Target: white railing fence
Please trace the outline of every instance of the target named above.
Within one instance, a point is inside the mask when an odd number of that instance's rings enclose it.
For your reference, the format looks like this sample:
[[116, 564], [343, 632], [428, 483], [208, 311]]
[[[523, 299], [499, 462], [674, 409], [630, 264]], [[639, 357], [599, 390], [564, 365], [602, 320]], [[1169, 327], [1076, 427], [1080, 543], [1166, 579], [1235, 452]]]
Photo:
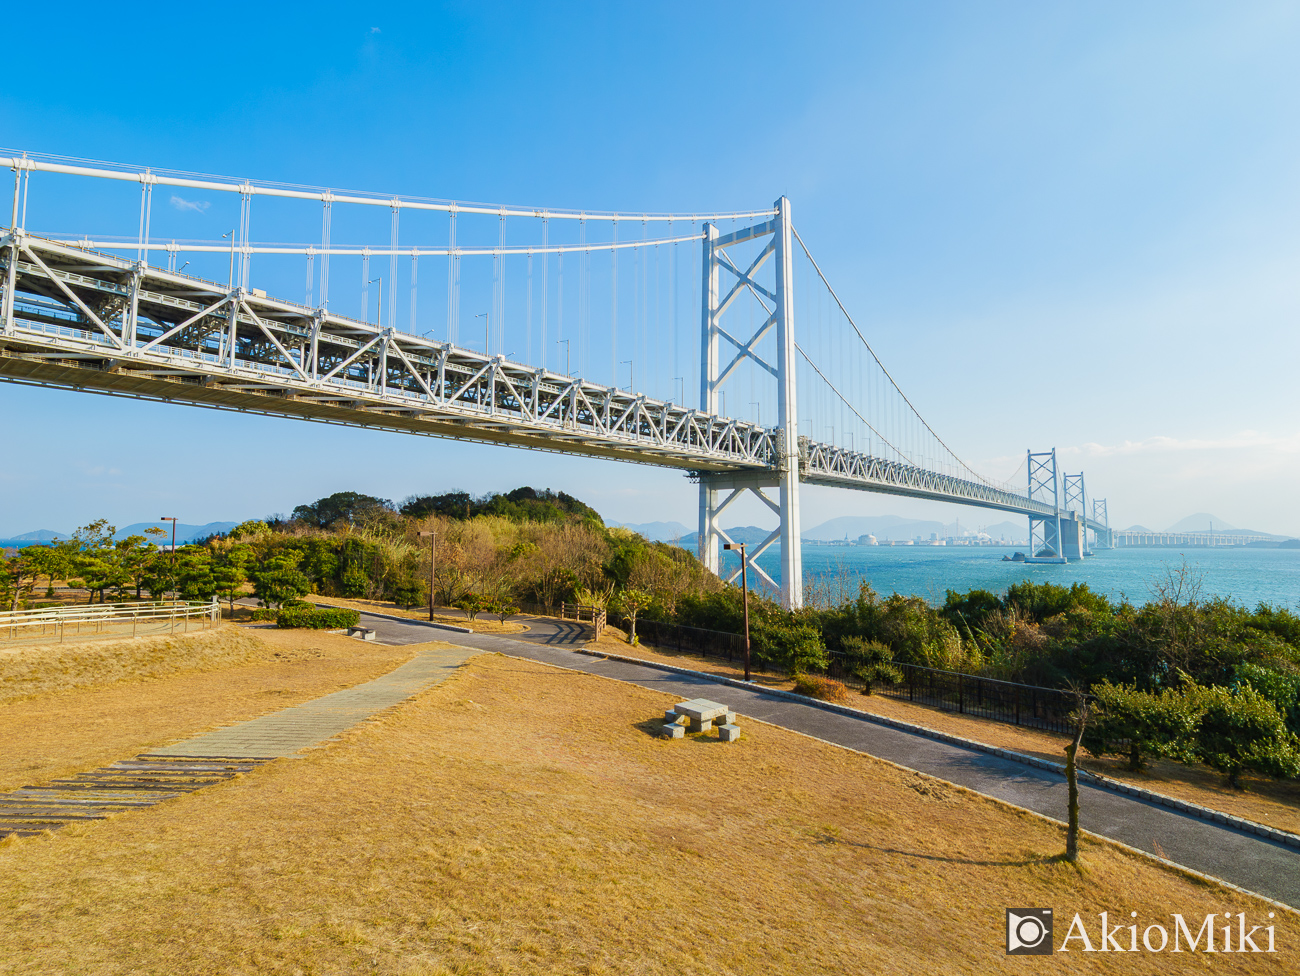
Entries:
[[211, 602], [193, 601], [148, 601], [108, 604], [65, 605], [31, 610], [0, 612], [0, 643], [45, 641], [61, 643], [68, 639], [83, 640], [99, 636], [108, 637], [151, 635], [161, 633], [188, 632], [196, 623], [199, 630], [220, 625], [220, 606], [215, 600]]

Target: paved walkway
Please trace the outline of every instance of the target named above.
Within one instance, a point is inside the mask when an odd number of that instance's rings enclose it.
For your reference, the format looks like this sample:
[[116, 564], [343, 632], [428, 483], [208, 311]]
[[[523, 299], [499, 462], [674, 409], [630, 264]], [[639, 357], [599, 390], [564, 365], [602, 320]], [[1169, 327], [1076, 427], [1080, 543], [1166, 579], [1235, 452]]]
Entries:
[[[374, 680], [269, 715], [151, 751], [151, 756], [168, 757], [274, 758], [295, 756], [302, 750], [328, 740], [372, 715], [440, 682], [479, 649], [462, 645], [421, 652], [413, 660]], [[418, 642], [440, 639], [446, 631], [434, 635], [426, 626], [420, 630]]]
[[[585, 655], [557, 646], [491, 635], [436, 632], [427, 624], [363, 615], [379, 640], [394, 645], [434, 640], [434, 632], [465, 646], [519, 657], [613, 678], [690, 699], [703, 696], [726, 704], [745, 715], [865, 752], [1064, 821], [1066, 814], [1066, 786], [1062, 775], [879, 724], [868, 719], [848, 716], [750, 689], [722, 686], [706, 679]], [[1300, 853], [1269, 840], [1081, 782], [1081, 821], [1083, 828], [1154, 854], [1158, 844], [1167, 859], [1300, 908]]]

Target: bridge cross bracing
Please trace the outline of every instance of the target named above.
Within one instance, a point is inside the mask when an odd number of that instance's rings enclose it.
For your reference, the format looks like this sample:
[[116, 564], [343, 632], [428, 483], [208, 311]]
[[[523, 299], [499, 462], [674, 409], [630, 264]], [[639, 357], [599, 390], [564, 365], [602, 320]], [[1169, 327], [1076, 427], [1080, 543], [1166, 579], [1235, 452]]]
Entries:
[[[803, 289], [822, 287], [882, 374], [889, 378], [796, 232], [785, 197], [766, 210], [709, 214], [632, 214], [492, 206], [221, 179], [23, 155], [7, 161], [15, 176], [10, 223], [0, 230], [0, 380], [66, 389], [638, 462], [680, 469], [700, 483], [700, 558], [719, 573], [718, 542], [730, 540], [717, 520], [745, 493], [756, 495], [778, 518], [778, 527], [750, 558], [780, 544], [780, 580], [753, 566], [789, 607], [802, 605], [799, 491], [807, 483], [973, 505], [1022, 515], [1057, 531], [1036, 537], [1044, 556], [1061, 556], [1061, 516], [1108, 540], [1103, 500], [1086, 519], [1082, 486], [1045, 496], [1046, 468], [1022, 491], [982, 479], [943, 446], [894, 383], [890, 402], [905, 404], [905, 424], [888, 430], [854, 399], [853, 376], [835, 375], [796, 326], [796, 257], [812, 268]], [[701, 339], [699, 407], [636, 391], [634, 357], [628, 387], [574, 375], [565, 343], [566, 370], [547, 368], [547, 278], [554, 255], [562, 297], [565, 253], [590, 290], [592, 254], [632, 254], [641, 349], [651, 341], [649, 252], [679, 245], [699, 246]], [[134, 238], [29, 231], [28, 198], [32, 173], [140, 185], [139, 226]], [[223, 241], [157, 241], [151, 235], [153, 192], [161, 186], [237, 195], [240, 222]], [[532, 349], [534, 260], [541, 264], [541, 366], [506, 355], [500, 328], [493, 354], [492, 312], [504, 314], [506, 259], [528, 261], [529, 348]], [[315, 202], [323, 213], [320, 244], [258, 243], [250, 235], [252, 202], [256, 197]], [[389, 257], [388, 289], [373, 322], [330, 309], [330, 261], [359, 258], [365, 296], [371, 259]], [[482, 352], [465, 347], [458, 335], [461, 260], [492, 261], [494, 294]], [[414, 333], [417, 261], [422, 257], [443, 258], [448, 268], [447, 311], [440, 338]], [[308, 302], [292, 302], [251, 286], [252, 260], [295, 255], [308, 263]], [[387, 246], [340, 246], [330, 240], [344, 204], [391, 214]], [[800, 400], [814, 390], [862, 433], [861, 445], [801, 434]], [[723, 398], [743, 366], [772, 386], [752, 407], [776, 406], [775, 426], [730, 416]], [[448, 244], [401, 245], [398, 220], [410, 210], [440, 213], [449, 225]], [[495, 245], [462, 245], [465, 214], [498, 219], [501, 230]], [[411, 332], [397, 329], [397, 257], [410, 259]], [[181, 255], [229, 260], [226, 283], [175, 269]], [[506, 217], [541, 222], [542, 239], [522, 245], [506, 245]], [[620, 303], [614, 257], [609, 350], [615, 361]], [[561, 241], [547, 231], [553, 220], [580, 227], [579, 240]], [[909, 428], [940, 447], [900, 447]], [[585, 310], [589, 335], [603, 327], [588, 295]], [[619, 222], [641, 227], [642, 238], [618, 240]], [[593, 242], [586, 229], [610, 225], [612, 240]], [[665, 225], [668, 234], [649, 239], [645, 228]], [[752, 304], [747, 323], [737, 312], [746, 300]], [[585, 309], [578, 298], [579, 335]]]

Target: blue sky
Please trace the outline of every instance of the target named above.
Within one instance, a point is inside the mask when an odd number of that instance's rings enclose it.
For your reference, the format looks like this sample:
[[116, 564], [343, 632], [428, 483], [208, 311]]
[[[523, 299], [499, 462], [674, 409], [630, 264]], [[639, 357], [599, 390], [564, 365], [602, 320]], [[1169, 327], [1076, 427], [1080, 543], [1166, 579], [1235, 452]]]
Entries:
[[[56, 33], [44, 8], [27, 5], [5, 16], [13, 44], [0, 103], [0, 146], [270, 180], [540, 206], [675, 212], [762, 207], [788, 194], [800, 229], [883, 360], [932, 425], [978, 470], [1009, 475], [1027, 449], [1055, 448], [1109, 500], [1113, 523], [1163, 526], [1201, 510], [1237, 525], [1300, 534], [1292, 487], [1300, 476], [1300, 406], [1294, 376], [1300, 350], [1300, 130], [1293, 124], [1300, 91], [1300, 9], [1291, 4], [1126, 4], [520, 4], [318, 5], [308, 14], [233, 3], [221, 15], [147, 3], [123, 18], [102, 18], [102, 5], [64, 5]], [[523, 482], [572, 491], [618, 521], [694, 520], [695, 491], [680, 475], [654, 469], [0, 385], [0, 410], [8, 419], [0, 468], [0, 535], [42, 527], [65, 529], [102, 515], [122, 524], [168, 514], [195, 523], [268, 514], [346, 488], [389, 497], [451, 489], [506, 490]], [[990, 523], [1002, 517], [860, 493], [809, 491], [804, 524], [840, 515], [888, 513]], [[756, 509], [737, 512], [739, 521], [765, 521]]]

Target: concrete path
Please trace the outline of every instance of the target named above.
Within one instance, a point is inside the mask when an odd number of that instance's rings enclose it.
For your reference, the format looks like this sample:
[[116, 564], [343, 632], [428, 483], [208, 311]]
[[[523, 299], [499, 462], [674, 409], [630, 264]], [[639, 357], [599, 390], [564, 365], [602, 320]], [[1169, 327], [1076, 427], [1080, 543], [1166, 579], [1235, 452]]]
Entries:
[[[357, 724], [366, 718], [442, 681], [479, 649], [463, 645], [421, 652], [413, 660], [374, 680], [269, 715], [151, 751], [150, 756], [169, 757], [274, 758], [295, 756], [303, 749], [320, 744]], [[401, 641], [411, 643], [441, 639], [442, 634], [435, 634], [427, 627], [421, 629], [418, 641]]]
[[[687, 698], [705, 697], [724, 703], [739, 713], [883, 758], [1063, 821], [1066, 815], [1066, 786], [1062, 775], [908, 732], [770, 695], [649, 667], [598, 658], [547, 644], [482, 634], [456, 634], [447, 638], [463, 645], [601, 675]], [[1158, 845], [1167, 859], [1287, 904], [1300, 907], [1300, 853], [1275, 842], [1081, 782], [1081, 821], [1083, 828], [1154, 854]], [[430, 625], [364, 615], [380, 641], [393, 644], [416, 643], [433, 639]]]

